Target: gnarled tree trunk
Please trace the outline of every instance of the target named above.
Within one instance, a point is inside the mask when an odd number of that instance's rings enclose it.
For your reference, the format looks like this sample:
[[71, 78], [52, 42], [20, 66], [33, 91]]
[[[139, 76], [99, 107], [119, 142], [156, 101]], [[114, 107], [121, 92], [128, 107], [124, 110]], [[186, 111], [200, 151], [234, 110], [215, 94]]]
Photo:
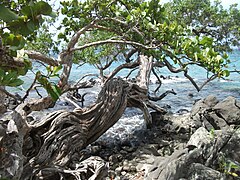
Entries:
[[6, 94], [2, 91], [1, 90], [1, 89], [5, 89], [5, 87], [4, 86], [0, 86], [0, 115], [6, 112], [7, 108], [6, 110], [6, 99], [5, 101], [6, 97]]
[[[98, 138], [119, 120], [127, 106], [136, 107], [143, 110], [145, 119], [147, 124], [151, 124], [151, 117], [148, 111], [148, 106], [163, 113], [164, 110], [152, 104], [148, 100], [148, 82], [150, 74], [152, 61], [150, 61], [144, 56], [140, 56], [139, 60], [141, 65], [140, 71], [138, 77], [138, 84], [133, 84], [125, 81], [120, 78], [116, 79], [112, 79], [106, 83], [99, 94], [97, 101], [92, 107], [85, 109], [77, 108], [71, 112], [62, 110], [54, 112], [42, 119], [39, 123], [29, 127], [28, 131], [24, 131], [25, 133], [24, 143], [21, 148], [26, 159], [22, 171], [21, 179], [41, 178], [48, 179], [59, 179], [56, 177], [71, 175], [78, 179], [84, 174], [84, 168], [81, 163], [81, 150]], [[103, 176], [104, 168], [106, 168], [101, 162], [97, 161], [100, 165], [97, 171], [99, 173], [94, 176], [99, 177]], [[10, 174], [7, 178], [12, 178]]]

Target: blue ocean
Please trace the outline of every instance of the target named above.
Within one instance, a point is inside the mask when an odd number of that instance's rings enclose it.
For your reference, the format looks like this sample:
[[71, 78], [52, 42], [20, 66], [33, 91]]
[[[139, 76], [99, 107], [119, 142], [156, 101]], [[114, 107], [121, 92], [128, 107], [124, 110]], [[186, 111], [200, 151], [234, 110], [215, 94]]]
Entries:
[[[162, 100], [157, 103], [161, 106], [167, 106], [171, 112], [177, 112], [180, 110], [185, 109], [190, 110], [194, 102], [211, 94], [215, 95], [215, 96], [221, 100], [229, 96], [233, 96], [240, 100], [240, 74], [236, 73], [233, 73], [228, 77], [224, 79], [217, 79], [207, 84], [199, 93], [187, 78], [184, 77], [183, 73], [174, 74], [168, 71], [167, 68], [161, 68], [156, 72], [161, 75], [167, 79], [162, 79], [162, 83], [161, 87], [157, 93], [159, 95], [167, 91], [173, 89], [176, 93], [176, 95], [170, 94]], [[70, 77], [70, 81], [75, 82], [79, 80], [82, 77], [87, 74], [99, 74], [98, 70], [93, 65], [85, 64], [81, 66], [74, 65]], [[206, 71], [203, 69], [195, 66], [189, 67], [189, 74], [192, 76], [199, 86], [206, 80]], [[14, 88], [8, 89], [13, 93], [18, 93], [22, 95], [24, 94], [24, 90], [28, 88], [33, 80], [33, 76], [32, 72], [28, 72], [27, 76], [21, 78], [26, 82], [21, 88]], [[231, 53], [229, 53], [229, 59], [231, 60], [231, 64], [229, 66], [230, 70], [240, 69], [240, 50], [235, 50]], [[90, 89], [80, 90], [80, 93], [86, 92], [91, 92], [89, 97], [92, 103], [95, 99], [92, 97], [97, 96], [100, 86], [95, 87]], [[156, 84], [157, 79], [152, 73], [151, 78], [150, 92], [151, 96], [158, 85], [157, 82]], [[112, 66], [105, 70], [105, 74], [108, 74], [112, 71], [119, 65], [123, 62], [119, 61], [112, 64]], [[125, 77], [132, 70], [124, 69], [117, 74], [117, 76]], [[44, 69], [39, 64], [33, 71]], [[31, 97], [37, 97], [33, 90], [31, 93]], [[137, 75], [137, 71], [132, 73], [131, 78]], [[86, 78], [96, 78], [96, 76], [89, 76]], [[46, 92], [40, 89], [41, 94]]]
[[[233, 73], [228, 77], [224, 79], [217, 79], [207, 84], [199, 93], [195, 88], [188, 79], [186, 79], [182, 73], [172, 74], [174, 73], [169, 72], [167, 68], [161, 68], [156, 72], [160, 75], [168, 78], [162, 80], [162, 84], [157, 94], [158, 95], [162, 94], [168, 90], [173, 90], [177, 93], [176, 95], [170, 94], [162, 100], [157, 103], [161, 106], [167, 106], [171, 112], [176, 112], [182, 109], [191, 109], [194, 102], [211, 94], [215, 95], [217, 97], [221, 100], [229, 96], [233, 96], [240, 99], [240, 74], [236, 73]], [[74, 68], [70, 79], [74, 82], [86, 74], [96, 74], [98, 73], [97, 69], [90, 65], [85, 65], [80, 68]], [[207, 76], [205, 70], [195, 66], [189, 67], [189, 74], [192, 76], [199, 86], [206, 81]], [[240, 69], [240, 50], [235, 50], [231, 53], [229, 53], [229, 59], [231, 60], [231, 64], [229, 66], [230, 70]], [[154, 91], [158, 85], [156, 83], [157, 79], [152, 73], [151, 77], [150, 94], [154, 96]], [[125, 77], [132, 70], [126, 69], [119, 72], [117, 76]], [[107, 71], [106, 69], [106, 74], [110, 73], [113, 70], [122, 62], [115, 62]], [[132, 73], [131, 77], [135, 77], [138, 71]]]

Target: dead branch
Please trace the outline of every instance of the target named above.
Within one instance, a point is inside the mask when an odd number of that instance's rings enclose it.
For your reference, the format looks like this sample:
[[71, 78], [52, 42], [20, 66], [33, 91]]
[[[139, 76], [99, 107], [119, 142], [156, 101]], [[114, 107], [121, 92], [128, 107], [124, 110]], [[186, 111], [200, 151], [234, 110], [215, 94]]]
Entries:
[[91, 76], [99, 77], [98, 76], [98, 74], [87, 74], [83, 76], [77, 81], [77, 84], [76, 82], [74, 86], [80, 83], [80, 81], [81, 81], [85, 78]]
[[71, 103], [74, 107], [75, 105], [75, 108], [80, 108], [81, 110], [81, 107], [75, 102], [68, 97], [64, 97], [64, 99]]
[[31, 85], [27, 90], [23, 98], [22, 97], [22, 101], [23, 103], [28, 96], [30, 92], [33, 88], [36, 82], [37, 78], [37, 77], [36, 75]]
[[162, 84], [162, 82], [155, 70], [153, 66], [152, 71], [153, 73], [157, 79], [159, 83], [158, 87], [154, 90], [155, 95], [156, 93], [160, 88]]
[[131, 74], [136, 70], [139, 68], [136, 67], [132, 69], [125, 78], [126, 79], [128, 79]]
[[177, 93], [172, 89], [173, 90], [169, 90], [165, 92], [159, 96], [157, 97], [153, 97], [149, 95], [148, 96], [149, 100], [156, 102], [157, 101], [161, 100], [167, 96], [168, 94], [172, 94], [177, 95]]
[[213, 80], [217, 78], [218, 76], [214, 74], [215, 75], [213, 75], [204, 82], [199, 88], [200, 90], [208, 83]]
[[0, 87], [0, 91], [10, 97], [17, 101], [23, 101], [21, 100], [23, 99], [18, 96], [16, 96], [10, 93], [6, 90], [4, 88]]
[[135, 54], [138, 50], [136, 49], [131, 49], [130, 52], [126, 53], [128, 54], [124, 53], [124, 55], [126, 63], [129, 63], [131, 60], [130, 59], [134, 53]]
[[85, 49], [90, 47], [95, 46], [106, 44], [122, 44], [135, 46], [148, 50], [152, 49], [156, 49], [158, 47], [152, 46], [154, 47], [148, 46], [147, 46], [143, 44], [136, 42], [132, 41], [118, 40], [108, 39], [106, 40], [98, 41], [86, 44], [78, 47], [72, 48], [68, 51], [72, 52]]
[[60, 63], [56, 60], [52, 58], [46, 56], [38, 52], [30, 50], [26, 50], [25, 52], [28, 56], [30, 59], [37, 60], [44, 63], [49, 65], [52, 66], [58, 66], [59, 64]]
[[137, 60], [135, 61], [130, 63], [126, 63], [119, 66], [113, 71], [112, 72], [107, 78], [104, 83], [105, 84], [106, 83], [112, 78], [121, 70], [125, 68], [130, 68], [131, 69], [137, 67], [139, 65], [139, 61]]

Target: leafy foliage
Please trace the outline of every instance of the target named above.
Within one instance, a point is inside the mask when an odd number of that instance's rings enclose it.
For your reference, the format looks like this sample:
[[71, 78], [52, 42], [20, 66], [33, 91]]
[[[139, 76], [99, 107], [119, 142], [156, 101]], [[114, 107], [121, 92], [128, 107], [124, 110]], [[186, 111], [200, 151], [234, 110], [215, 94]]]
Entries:
[[[91, 36], [92, 43], [100, 40], [109, 39], [136, 42], [143, 45], [142, 47], [134, 45], [130, 46], [125, 44], [125, 50], [128, 51], [132, 49], [136, 49], [140, 52], [144, 53], [148, 55], [153, 55], [157, 60], [164, 61], [170, 58], [175, 64], [180, 64], [183, 69], [187, 69], [188, 65], [193, 63], [203, 67], [220, 77], [229, 75], [229, 73], [226, 69], [226, 64], [229, 63], [228, 57], [219, 52], [219, 46], [216, 46], [216, 39], [211, 37], [209, 34], [194, 34], [192, 28], [186, 23], [182, 23], [175, 15], [179, 17], [180, 13], [172, 13], [174, 17], [168, 12], [170, 5], [163, 7], [158, 0], [144, 1], [131, 0], [129, 1], [112, 1], [108, 0], [100, 1], [96, 0], [88, 1], [73, 1], [62, 1], [62, 13], [65, 17], [62, 22], [60, 28], [64, 27], [65, 31], [58, 36], [65, 41], [69, 35], [73, 34], [79, 29], [93, 22], [96, 22], [90, 32], [84, 36], [81, 40], [87, 37]], [[98, 59], [99, 51], [108, 52], [105, 56], [111, 56], [112, 51], [107, 51], [108, 46], [102, 45], [100, 49], [98, 46], [98, 53], [92, 47], [84, 49], [83, 53], [86, 59], [90, 60], [95, 58]], [[215, 20], [220, 18], [217, 9], [211, 13], [216, 16]], [[212, 26], [216, 28], [223, 26], [219, 23]], [[222, 37], [222, 30], [216, 34]], [[206, 3], [203, 6], [204, 9], [207, 5]], [[98, 34], [98, 39], [97, 37], [93, 34]], [[87, 41], [82, 41], [83, 45]], [[106, 32], [101, 34], [98, 32], [102, 32]], [[174, 2], [176, 6], [177, 2]], [[116, 45], [112, 47], [117, 47]]]
[[[18, 56], [18, 51], [23, 49], [26, 44], [26, 39], [30, 39], [34, 36], [36, 32], [40, 27], [43, 22], [42, 15], [53, 16], [52, 9], [48, 3], [44, 1], [20, 0], [16, 1], [0, 1], [0, 41], [1, 39], [0, 48], [1, 53], [0, 56], [1, 63], [0, 66], [0, 86], [11, 86], [15, 87], [23, 84], [24, 82], [18, 77], [21, 75], [25, 75], [30, 68], [31, 70], [31, 65], [25, 56]], [[37, 74], [38, 80], [48, 92], [52, 97], [55, 101], [61, 93], [60, 89], [56, 85], [52, 85], [47, 79]], [[13, 68], [10, 66], [5, 66], [2, 61], [8, 61], [4, 64], [14, 64], [17, 59], [19, 62], [19, 59], [24, 59], [20, 61], [22, 61], [23, 67]], [[49, 39], [50, 42], [47, 43], [47, 45], [51, 44], [51, 37], [47, 36], [44, 40]], [[58, 68], [54, 70], [54, 75], [56, 75]]]
[[[61, 94], [62, 92], [60, 88], [54, 83], [49, 82], [48, 77], [43, 75], [39, 70], [36, 75], [37, 77], [38, 82], [46, 89], [48, 93], [52, 98], [54, 101], [58, 101], [57, 100]], [[58, 67], [56, 67], [54, 71], [55, 71], [54, 74], [55, 75], [56, 75], [55, 72], [57, 71]]]
[[[222, 50], [229, 50], [232, 45], [238, 45], [240, 35], [238, 30], [239, 28], [239, 11], [236, 5], [232, 5], [229, 10], [225, 10], [217, 0], [212, 5], [209, 0], [205, 0], [200, 2], [196, 1], [186, 0], [174, 1], [163, 6], [160, 4], [160, 0], [152, 0], [148, 1], [138, 0], [127, 0], [115, 1], [109, 0], [61, 1], [60, 11], [63, 17], [61, 22], [57, 28], [59, 33], [57, 34], [58, 40], [52, 38], [55, 34], [48, 31], [57, 19], [48, 3], [41, 1], [19, 0], [17, 1], [1, 1], [0, 6], [1, 11], [0, 14], [1, 24], [0, 35], [2, 39], [3, 50], [13, 57], [17, 56], [17, 50], [22, 49], [28, 42], [28, 49], [33, 49], [44, 54], [52, 55], [54, 53], [59, 53], [59, 47], [71, 43], [71, 37], [82, 31], [78, 39], [77, 48], [67, 46], [60, 55], [65, 53], [69, 55], [69, 67], [72, 62], [79, 63], [82, 61], [92, 64], [100, 64], [100, 66], [127, 56], [132, 50], [139, 54], [143, 54], [154, 57], [154, 61], [162, 61], [170, 70], [179, 67], [180, 71], [186, 74], [189, 66], [194, 64], [202, 67], [213, 74], [218, 77], [229, 76], [229, 72], [226, 67], [229, 62], [228, 57]], [[47, 81], [51, 73], [45, 76], [41, 74], [37, 73], [39, 82], [44, 86], [54, 99], [58, 92], [51, 82]], [[42, 15], [50, 16], [55, 18], [49, 19], [44, 19]], [[50, 66], [48, 72], [54, 71]], [[9, 70], [4, 69], [6, 76]], [[67, 62], [61, 60], [63, 64]]]
[[214, 43], [213, 45], [217, 50], [222, 51], [230, 51], [233, 46], [239, 46], [240, 38], [240, 33], [239, 29], [240, 25], [240, 11], [237, 7], [237, 4], [231, 5], [229, 9], [224, 9], [219, 0], [214, 1], [213, 3], [209, 0], [196, 1], [192, 0], [174, 0], [166, 4], [165, 6], [168, 12], [168, 18], [172, 21], [176, 21], [180, 24], [185, 27], [191, 27], [191, 35], [196, 36], [207, 36], [213, 38]]

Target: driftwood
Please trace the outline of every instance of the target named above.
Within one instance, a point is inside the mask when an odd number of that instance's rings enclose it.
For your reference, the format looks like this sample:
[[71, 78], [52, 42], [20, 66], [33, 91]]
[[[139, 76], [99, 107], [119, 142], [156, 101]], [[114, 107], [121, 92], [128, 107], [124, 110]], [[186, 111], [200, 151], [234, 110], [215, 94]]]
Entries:
[[[22, 179], [28, 179], [35, 176], [45, 169], [55, 168], [54, 176], [56, 172], [56, 167], [68, 167], [70, 170], [75, 162], [73, 162], [74, 157], [81, 157], [81, 150], [91, 143], [98, 139], [101, 135], [118, 121], [122, 115], [125, 109], [128, 105], [137, 107], [147, 112], [147, 101], [145, 103], [143, 96], [145, 91], [141, 90], [141, 88], [120, 79], [113, 79], [106, 84], [101, 91], [95, 105], [88, 109], [82, 109], [76, 108], [73, 112], [61, 111], [54, 112], [41, 121], [40, 123], [33, 126], [28, 134], [28, 138], [25, 142], [24, 148], [24, 152], [27, 159], [27, 162], [24, 167], [23, 172]], [[149, 116], [145, 116], [147, 123], [149, 123]]]
[[[151, 67], [151, 61], [148, 62], [145, 56], [140, 56], [139, 61], [144, 61], [139, 74], [137, 84], [133, 84], [123, 80], [121, 78], [109, 80], [103, 87], [99, 94], [95, 104], [88, 108], [77, 108], [70, 112], [64, 110], [53, 112], [36, 124], [30, 126], [26, 122], [26, 116], [30, 111], [38, 109], [38, 104], [23, 106], [19, 108], [20, 116], [18, 112], [14, 112], [15, 115], [12, 120], [7, 121], [5, 124], [12, 122], [18, 122], [20, 118], [22, 123], [6, 126], [1, 129], [8, 129], [1, 136], [1, 148], [9, 152], [0, 157], [1, 162], [4, 159], [6, 163], [1, 166], [0, 177], [9, 178], [17, 177], [24, 180], [33, 178], [54, 179], [59, 179], [63, 177], [68, 178], [69, 176], [77, 178], [83, 176], [88, 178], [93, 177], [100, 177], [104, 175], [107, 167], [100, 162], [98, 167], [95, 167], [94, 176], [86, 174], [87, 170], [85, 166], [79, 165], [84, 158], [82, 155], [81, 150], [96, 140], [106, 131], [119, 120], [127, 106], [139, 108], [143, 111], [147, 126], [150, 126], [152, 122], [148, 107], [155, 109], [161, 113], [165, 113], [165, 110], [148, 101], [148, 79]], [[9, 149], [12, 149], [11, 145], [6, 137], [13, 133], [17, 136], [13, 144], [17, 146], [13, 151], [17, 151], [10, 153]], [[7, 163], [13, 154], [17, 155], [15, 157], [19, 162], [17, 168], [15, 159], [12, 163]], [[7, 127], [15, 127], [13, 132]], [[7, 169], [12, 169], [11, 173]], [[51, 100], [47, 101], [46, 102], [51, 103]], [[25, 128], [23, 131], [23, 124]], [[18, 143], [14, 144], [16, 140]]]

